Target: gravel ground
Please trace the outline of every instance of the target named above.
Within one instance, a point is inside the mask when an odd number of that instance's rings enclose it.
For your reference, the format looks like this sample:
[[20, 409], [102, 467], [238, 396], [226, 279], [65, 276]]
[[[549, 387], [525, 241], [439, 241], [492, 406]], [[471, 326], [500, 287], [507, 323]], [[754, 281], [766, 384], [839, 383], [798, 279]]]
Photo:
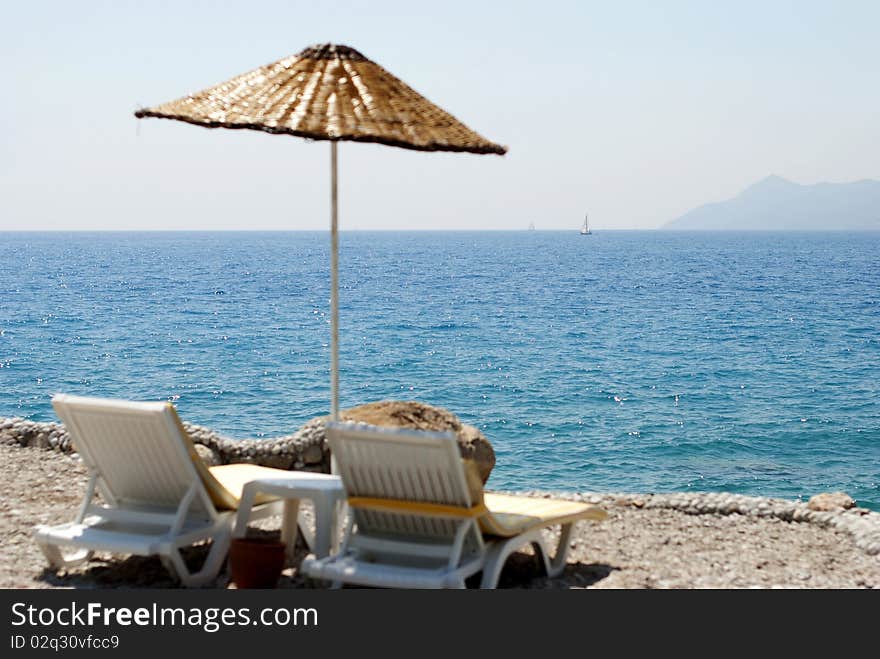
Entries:
[[[562, 577], [551, 580], [541, 577], [533, 557], [527, 551], [511, 557], [500, 580], [503, 588], [880, 588], [880, 555], [874, 551], [880, 538], [880, 514], [857, 509], [841, 513], [807, 513], [805, 506], [777, 500], [687, 493], [675, 495], [563, 495], [572, 498], [599, 502], [610, 514], [605, 522], [581, 524], [572, 542], [568, 565]], [[99, 555], [79, 568], [57, 574], [46, 569], [46, 563], [30, 534], [34, 524], [68, 522], [74, 515], [85, 488], [86, 472], [79, 460], [56, 451], [0, 445], [0, 477], [6, 488], [0, 503], [0, 527], [4, 540], [0, 561], [0, 588], [57, 588], [176, 587], [156, 558]], [[312, 587], [290, 567], [283, 576], [278, 587]], [[215, 587], [228, 587], [228, 580], [222, 573]], [[191, 559], [198, 560], [203, 551], [195, 547]], [[271, 524], [255, 532], [273, 533]]]

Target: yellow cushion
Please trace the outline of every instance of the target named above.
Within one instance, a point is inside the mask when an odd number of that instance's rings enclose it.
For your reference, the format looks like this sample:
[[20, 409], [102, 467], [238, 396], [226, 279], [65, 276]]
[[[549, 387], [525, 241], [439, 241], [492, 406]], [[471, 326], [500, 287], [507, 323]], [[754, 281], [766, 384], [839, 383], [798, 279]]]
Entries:
[[[216, 482], [219, 487], [235, 501], [231, 509], [236, 509], [241, 498], [244, 485], [250, 481], [263, 478], [272, 478], [282, 476], [289, 476], [290, 471], [251, 464], [240, 463], [208, 467], [208, 473]], [[255, 504], [262, 504], [277, 500], [278, 497], [261, 493], [255, 497]]]
[[572, 522], [584, 519], [599, 521], [607, 519], [607, 513], [601, 508], [595, 505], [562, 500], [499, 494], [486, 492], [483, 496], [483, 500], [489, 512], [478, 520], [482, 531], [486, 534], [504, 537], [512, 537], [533, 528]]
[[601, 508], [595, 505], [562, 500], [499, 494], [484, 492], [476, 463], [468, 458], [463, 460], [468, 487], [474, 509], [484, 506], [487, 511], [478, 519], [481, 530], [484, 534], [505, 537], [512, 537], [536, 527], [540, 528], [558, 524], [564, 524], [584, 519], [595, 521], [607, 519], [607, 513]]
[[[209, 467], [201, 460], [173, 405], [169, 401], [168, 406], [183, 439], [186, 444], [187, 450], [206, 489], [212, 501], [218, 510], [237, 510], [243, 487], [248, 481], [260, 478], [270, 478], [289, 474], [289, 471], [250, 464], [234, 464]], [[277, 499], [277, 497], [260, 494], [255, 499], [256, 504], [266, 503]]]

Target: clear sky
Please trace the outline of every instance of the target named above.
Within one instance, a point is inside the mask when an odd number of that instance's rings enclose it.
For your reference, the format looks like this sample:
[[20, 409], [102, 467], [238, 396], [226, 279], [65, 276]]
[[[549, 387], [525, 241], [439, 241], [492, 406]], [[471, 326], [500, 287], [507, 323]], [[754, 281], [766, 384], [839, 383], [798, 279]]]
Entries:
[[802, 183], [880, 178], [880, 1], [665, 2], [384, 2], [308, 1], [260, 2], [53, 2], [1, 0], [0, 57], [3, 84], [0, 111], [0, 229], [327, 229], [329, 210], [329, 144], [249, 131], [210, 130], [170, 121], [133, 118], [134, 109], [171, 100], [321, 42], [343, 43], [357, 48], [486, 137], [511, 148], [506, 157], [421, 153], [375, 145], [343, 143], [340, 147], [341, 229], [525, 229], [532, 220], [539, 229], [577, 229], [588, 210], [594, 229], [651, 229], [702, 203], [724, 199], [772, 172]]

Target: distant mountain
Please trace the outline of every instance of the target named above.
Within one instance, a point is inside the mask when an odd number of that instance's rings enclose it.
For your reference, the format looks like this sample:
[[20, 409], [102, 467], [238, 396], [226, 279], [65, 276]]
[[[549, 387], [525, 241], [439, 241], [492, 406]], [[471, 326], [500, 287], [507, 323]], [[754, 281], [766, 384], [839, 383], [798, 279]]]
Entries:
[[773, 175], [754, 184], [735, 197], [726, 201], [703, 205], [667, 223], [663, 228], [675, 230], [880, 230], [880, 181], [868, 180], [849, 183], [820, 183], [812, 185], [801, 185]]

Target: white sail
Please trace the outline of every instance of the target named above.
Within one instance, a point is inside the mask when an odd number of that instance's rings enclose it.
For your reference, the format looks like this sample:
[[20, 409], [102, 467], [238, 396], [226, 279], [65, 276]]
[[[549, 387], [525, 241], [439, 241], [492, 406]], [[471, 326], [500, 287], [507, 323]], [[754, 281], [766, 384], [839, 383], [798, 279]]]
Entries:
[[582, 235], [590, 235], [591, 233], [588, 226], [588, 216], [589, 215], [585, 214], [585, 218], [583, 226], [580, 231], [581, 236]]

